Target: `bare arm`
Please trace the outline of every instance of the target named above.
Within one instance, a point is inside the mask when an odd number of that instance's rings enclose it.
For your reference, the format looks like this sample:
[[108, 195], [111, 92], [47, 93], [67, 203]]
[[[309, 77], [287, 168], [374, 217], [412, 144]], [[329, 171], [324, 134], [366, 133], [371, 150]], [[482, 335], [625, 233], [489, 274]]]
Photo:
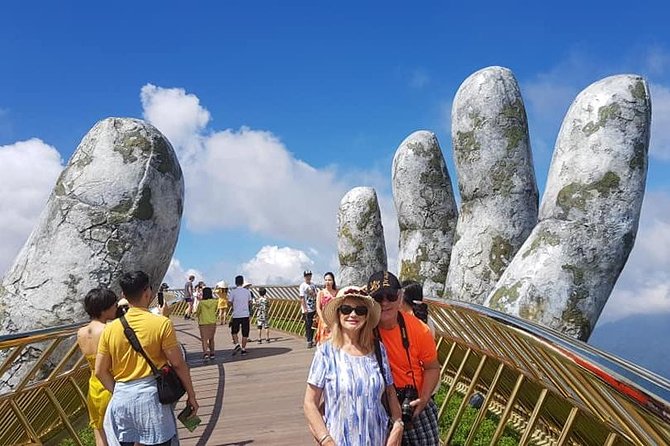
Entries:
[[195, 393], [192, 382], [189, 368], [182, 355], [182, 353], [179, 347], [175, 346], [164, 351], [165, 355], [177, 374], [185, 388], [187, 393], [187, 404], [191, 406], [193, 410], [192, 414], [195, 415], [199, 407], [197, 402]]
[[97, 353], [96, 357], [95, 368], [95, 374], [96, 376], [108, 391], [113, 392], [115, 385], [115, 381], [113, 376], [111, 372], [111, 358], [108, 354]]
[[409, 404], [415, 408], [415, 417], [423, 410], [430, 400], [432, 393], [436, 386], [439, 380], [440, 364], [436, 358], [434, 361], [424, 364], [424, 379], [422, 387], [419, 391], [419, 399], [415, 400]]
[[392, 420], [394, 421], [393, 426], [386, 443], [386, 446], [400, 446], [402, 441], [404, 425], [396, 420], [401, 420], [401, 407], [397, 397], [394, 385], [390, 385], [386, 387], [386, 393]]
[[[319, 410], [319, 403], [322, 397], [323, 389], [317, 387], [311, 384], [308, 384], [306, 390], [304, 400], [304, 411], [308, 424], [310, 430], [317, 442], [324, 438], [329, 433]], [[334, 441], [331, 437], [327, 437], [327, 439], [320, 444], [323, 446], [328, 446], [335, 445]]]
[[323, 310], [321, 302], [322, 294], [322, 290], [321, 290], [317, 293], [316, 302], [316, 307], [317, 313], [321, 322], [323, 322], [323, 314], [322, 312]]

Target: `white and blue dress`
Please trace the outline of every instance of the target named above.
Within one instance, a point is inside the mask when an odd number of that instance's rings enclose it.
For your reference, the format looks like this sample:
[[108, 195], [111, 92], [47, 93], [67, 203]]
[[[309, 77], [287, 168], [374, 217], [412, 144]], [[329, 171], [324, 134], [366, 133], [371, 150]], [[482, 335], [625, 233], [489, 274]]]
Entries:
[[[338, 446], [383, 446], [387, 440], [389, 419], [381, 402], [382, 395], [385, 390], [385, 385], [374, 352], [364, 356], [354, 356], [334, 347], [328, 340], [318, 348], [313, 359], [307, 382], [323, 390], [325, 405], [324, 420], [330, 434]], [[386, 385], [391, 385], [393, 381], [385, 348], [381, 343], [381, 353], [386, 381]]]

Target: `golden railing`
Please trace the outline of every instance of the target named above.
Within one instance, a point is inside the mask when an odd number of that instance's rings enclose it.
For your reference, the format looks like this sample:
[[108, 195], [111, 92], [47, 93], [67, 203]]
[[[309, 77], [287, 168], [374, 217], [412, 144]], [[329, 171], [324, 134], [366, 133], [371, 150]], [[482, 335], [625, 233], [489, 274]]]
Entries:
[[[440, 408], [442, 444], [497, 445], [509, 429], [517, 433], [515, 444], [556, 445], [670, 445], [670, 382], [634, 365], [553, 331], [479, 306], [430, 301], [430, 314], [435, 326], [441, 370], [441, 387], [436, 397]], [[0, 376], [11, 370], [14, 362], [29, 354], [37, 358], [30, 372], [17, 382], [11, 392], [0, 393], [0, 446], [19, 444], [42, 444], [63, 431], [79, 445], [73, 422], [85, 415], [85, 398], [89, 370], [75, 343], [75, 332], [82, 324], [17, 335], [0, 337], [0, 351], [5, 359], [0, 367]], [[304, 329], [296, 287], [267, 287], [270, 299], [269, 321], [272, 328], [302, 336]], [[173, 317], [182, 317], [187, 305], [179, 300], [171, 306]], [[482, 425], [492, 420], [496, 423], [494, 432], [483, 433]], [[55, 352], [64, 350], [66, 355], [54, 365]], [[481, 404], [478, 410], [472, 407], [475, 393]]]

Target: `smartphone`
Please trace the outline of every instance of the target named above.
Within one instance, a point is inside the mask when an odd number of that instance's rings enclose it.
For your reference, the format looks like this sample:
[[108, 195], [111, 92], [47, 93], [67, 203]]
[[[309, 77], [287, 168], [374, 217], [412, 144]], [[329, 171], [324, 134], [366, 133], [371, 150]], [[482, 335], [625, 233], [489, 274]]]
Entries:
[[158, 305], [160, 307], [162, 307], [164, 304], [164, 295], [162, 291], [160, 291], [157, 293]]
[[188, 404], [179, 414], [177, 417], [180, 422], [191, 432], [195, 430], [201, 423], [201, 419], [196, 415], [192, 415], [192, 407]]

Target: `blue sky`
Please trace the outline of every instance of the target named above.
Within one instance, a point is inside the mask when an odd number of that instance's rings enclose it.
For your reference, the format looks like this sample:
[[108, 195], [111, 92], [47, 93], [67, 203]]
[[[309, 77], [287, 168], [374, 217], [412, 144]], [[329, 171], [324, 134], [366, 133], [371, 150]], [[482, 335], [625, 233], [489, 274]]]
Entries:
[[[518, 79], [527, 109], [538, 185], [542, 192], [555, 140], [565, 112], [579, 91], [607, 75], [638, 72], [650, 82], [654, 109], [647, 194], [636, 247], [602, 318], [610, 322], [637, 313], [670, 312], [670, 72], [670, 38], [667, 2], [412, 2], [286, 2], [268, 1], [179, 3], [175, 2], [12, 2], [0, 5], [0, 168], [5, 171], [0, 186], [0, 269], [5, 270], [28, 235], [57, 176], [86, 132], [99, 120], [113, 115], [146, 118], [170, 137], [184, 167], [187, 192], [186, 215], [169, 278], [176, 285], [190, 269], [208, 281], [229, 280], [241, 271], [257, 281], [296, 281], [306, 266], [319, 273], [336, 268], [335, 213], [340, 198], [351, 186], [373, 185], [380, 196], [391, 264], [397, 251], [397, 232], [390, 192], [390, 169], [395, 148], [413, 131], [426, 128], [437, 133], [455, 186], [456, 173], [451, 160], [450, 109], [453, 96], [467, 76], [489, 65], [508, 66]], [[26, 169], [42, 174], [26, 177]]]

